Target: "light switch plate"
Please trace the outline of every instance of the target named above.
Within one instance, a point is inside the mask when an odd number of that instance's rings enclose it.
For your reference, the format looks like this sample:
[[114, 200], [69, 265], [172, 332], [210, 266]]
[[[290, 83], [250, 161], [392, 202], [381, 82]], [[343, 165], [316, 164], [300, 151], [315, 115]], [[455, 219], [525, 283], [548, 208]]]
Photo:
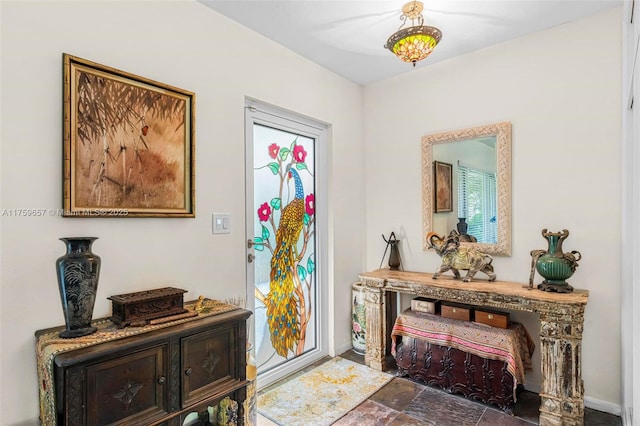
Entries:
[[231, 215], [228, 213], [213, 213], [213, 225], [212, 223], [213, 234], [226, 234], [231, 233]]

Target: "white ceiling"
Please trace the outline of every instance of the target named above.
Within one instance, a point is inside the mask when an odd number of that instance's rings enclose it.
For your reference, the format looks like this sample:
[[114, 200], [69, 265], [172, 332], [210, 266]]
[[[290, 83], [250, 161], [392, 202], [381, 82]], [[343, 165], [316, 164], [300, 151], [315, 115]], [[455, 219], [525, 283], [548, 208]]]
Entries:
[[[354, 82], [364, 85], [411, 71], [412, 65], [401, 61], [383, 47], [388, 37], [400, 27], [401, 6], [410, 0], [380, 1], [358, 0], [197, 0], [205, 5], [330, 70]], [[442, 40], [430, 56], [417, 64], [418, 68], [521, 36], [585, 17], [622, 4], [622, 0], [423, 0], [425, 25], [437, 26], [443, 33]], [[597, 38], [597, 28], [592, 35]]]

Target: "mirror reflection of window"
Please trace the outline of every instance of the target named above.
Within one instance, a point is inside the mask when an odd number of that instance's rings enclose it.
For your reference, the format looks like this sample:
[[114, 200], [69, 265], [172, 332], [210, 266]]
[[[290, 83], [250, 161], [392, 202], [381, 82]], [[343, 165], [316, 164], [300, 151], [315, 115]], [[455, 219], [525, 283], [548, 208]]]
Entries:
[[[468, 244], [473, 244], [487, 254], [511, 256], [511, 122], [503, 122], [431, 134], [422, 137], [423, 227], [424, 235], [433, 232], [446, 236], [453, 230], [466, 229], [467, 239], [460, 239]], [[440, 212], [435, 209], [435, 192], [434, 169], [432, 165], [434, 161], [445, 162], [453, 165], [452, 176], [452, 211]], [[468, 202], [469, 195], [461, 200], [459, 195], [460, 191], [458, 165], [480, 172], [489, 173], [492, 177], [481, 177], [480, 182], [495, 182], [488, 189], [474, 192], [476, 202]], [[423, 249], [428, 251], [429, 245], [426, 237], [423, 241]], [[472, 221], [473, 227], [468, 229]], [[478, 234], [477, 238], [471, 232]], [[479, 221], [480, 215], [484, 220]]]
[[[479, 225], [480, 217], [484, 217], [484, 206], [494, 205], [497, 210], [496, 176], [497, 169], [496, 136], [485, 136], [438, 144], [433, 147], [433, 156], [435, 161], [453, 164], [453, 174], [452, 178], [453, 192], [453, 203], [451, 213], [438, 213], [434, 219], [434, 229], [442, 234], [448, 234], [451, 230], [456, 229], [459, 218], [464, 217], [468, 225], [473, 221], [473, 226], [467, 231], [467, 235], [475, 237], [469, 241], [487, 244], [496, 244], [499, 225], [494, 219], [493, 226], [493, 234], [489, 236], [489, 227]], [[474, 190], [466, 198], [460, 197], [461, 186], [459, 166], [463, 166], [478, 173], [484, 172], [492, 174], [494, 182], [494, 191], [483, 191], [483, 197], [479, 199], [479, 192]], [[462, 206], [468, 198], [472, 197], [466, 208]], [[486, 198], [492, 195], [496, 197], [492, 201]]]
[[493, 244], [497, 242], [497, 231], [496, 178], [496, 174], [473, 169], [460, 164], [458, 164], [458, 218], [466, 218], [467, 226], [467, 234], [476, 237], [478, 242]]

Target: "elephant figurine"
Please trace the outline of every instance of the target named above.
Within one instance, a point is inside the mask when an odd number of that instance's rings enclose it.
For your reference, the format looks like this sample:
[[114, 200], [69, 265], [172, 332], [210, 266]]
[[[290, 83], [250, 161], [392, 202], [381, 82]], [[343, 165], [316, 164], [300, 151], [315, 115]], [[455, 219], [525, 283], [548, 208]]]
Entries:
[[441, 265], [431, 277], [436, 280], [441, 274], [452, 269], [455, 279], [460, 279], [460, 270], [468, 270], [467, 275], [463, 278], [463, 282], [470, 282], [478, 271], [482, 272], [488, 276], [488, 281], [496, 281], [496, 276], [492, 265], [493, 257], [480, 251], [476, 248], [469, 246], [461, 246], [458, 232], [454, 230], [448, 236], [443, 238], [436, 233], [430, 232], [427, 236], [427, 241], [430, 248], [433, 248], [442, 259]]

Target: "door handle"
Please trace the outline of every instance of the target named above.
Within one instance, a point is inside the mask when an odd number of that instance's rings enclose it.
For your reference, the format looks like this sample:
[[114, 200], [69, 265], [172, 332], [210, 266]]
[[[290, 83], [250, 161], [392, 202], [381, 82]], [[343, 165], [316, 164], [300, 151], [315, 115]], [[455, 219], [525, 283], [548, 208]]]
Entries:
[[255, 257], [253, 254], [249, 253], [247, 256], [248, 263], [252, 263], [254, 261]]
[[259, 241], [255, 241], [252, 239], [248, 239], [247, 242], [247, 246], [248, 248], [252, 248], [253, 246], [260, 245], [260, 246], [264, 245], [264, 242]]

